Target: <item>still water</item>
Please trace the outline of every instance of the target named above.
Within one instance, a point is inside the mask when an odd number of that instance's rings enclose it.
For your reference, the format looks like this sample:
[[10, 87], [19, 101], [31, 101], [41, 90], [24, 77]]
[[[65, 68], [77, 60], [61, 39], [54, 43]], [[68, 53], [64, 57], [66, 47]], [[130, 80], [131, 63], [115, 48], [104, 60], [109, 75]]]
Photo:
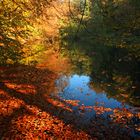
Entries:
[[[63, 75], [57, 80], [56, 81], [56, 85], [58, 90], [58, 94], [57, 95], [61, 100], [70, 101], [74, 101], [78, 102], [78, 105], [74, 106], [72, 106], [72, 108], [76, 114], [84, 113], [83, 114], [82, 118], [83, 123], [88, 121], [94, 117], [95, 117], [96, 114], [98, 110], [97, 110], [93, 107], [99, 107], [98, 109], [101, 110], [100, 115], [102, 114], [102, 116], [106, 118], [107, 117], [113, 112], [113, 109], [120, 108], [120, 109], [123, 108], [131, 109], [133, 107], [129, 105], [125, 103], [125, 104], [116, 100], [115, 98], [111, 98], [107, 96], [107, 95], [104, 91], [100, 92], [97, 93], [90, 85], [90, 83], [91, 81], [89, 76], [85, 75], [82, 75], [74, 74], [70, 76]], [[82, 106], [85, 109], [81, 109]], [[100, 108], [100, 107], [102, 107], [104, 108]], [[105, 110], [108, 109], [107, 111]]]
[[[106, 107], [116, 108], [117, 107], [122, 107], [122, 103], [112, 98], [108, 98], [106, 94], [107, 93], [101, 92], [102, 93], [97, 93], [92, 89], [91, 89], [89, 84], [90, 82], [90, 77], [88, 76], [83, 75], [79, 75], [75, 74], [76, 75], [68, 76], [63, 76], [58, 80], [57, 81], [57, 86], [63, 88], [61, 87], [65, 88], [61, 90], [60, 89], [59, 96], [68, 100], [78, 100], [81, 102], [78, 104], [82, 105], [83, 104], [87, 106], [92, 106], [97, 104], [98, 102], [98, 105], [104, 105]], [[67, 83], [66, 87], [63, 87], [64, 82], [68, 82]]]

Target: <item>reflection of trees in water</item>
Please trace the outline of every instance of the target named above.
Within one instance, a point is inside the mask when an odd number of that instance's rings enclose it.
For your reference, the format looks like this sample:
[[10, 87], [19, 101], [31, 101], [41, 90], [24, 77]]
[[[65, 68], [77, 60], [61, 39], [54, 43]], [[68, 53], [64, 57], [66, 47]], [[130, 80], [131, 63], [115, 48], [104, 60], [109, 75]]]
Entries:
[[57, 89], [57, 93], [61, 93], [65, 91], [64, 90], [69, 84], [69, 77], [65, 76], [61, 76], [56, 82]]
[[[78, 33], [80, 40], [77, 44], [77, 48], [78, 54], [84, 54], [83, 57], [91, 61], [85, 61], [81, 60], [80, 67], [76, 64], [80, 61], [73, 58], [76, 58], [75, 53], [71, 55], [73, 63], [77, 65], [77, 71], [81, 71], [81, 67], [83, 72], [87, 74], [87, 67], [89, 70], [88, 74], [90, 74], [93, 83], [93, 87], [96, 87], [96, 91], [100, 89], [106, 91], [108, 94], [108, 96], [112, 96], [117, 98], [123, 101], [127, 101], [133, 103], [131, 104], [140, 105], [139, 99], [140, 87], [140, 80], [139, 82], [140, 76], [139, 70], [140, 64], [140, 58], [139, 35], [138, 28], [139, 30], [138, 20], [139, 6], [140, 2], [138, 0], [132, 1], [133, 0], [119, 1], [112, 1], [114, 0], [107, 1], [103, 1], [105, 2], [99, 0], [94, 2], [91, 8], [91, 18], [88, 19], [88, 23], [85, 28], [81, 28]], [[75, 27], [67, 27], [65, 32], [69, 35], [73, 36], [72, 30], [75, 30]], [[68, 49], [70, 52], [74, 52], [75, 47], [71, 45], [70, 41], [67, 42]]]
[[[99, 46], [95, 44], [94, 46], [90, 46], [87, 42], [88, 47], [86, 50], [86, 44], [84, 44], [80, 43], [76, 45], [80, 47], [76, 50], [80, 52], [78, 53], [74, 53], [73, 48], [69, 48], [69, 52], [68, 52], [71, 58], [73, 65], [75, 65], [75, 69], [72, 69], [77, 72], [79, 71], [83, 74], [90, 74], [91, 78], [91, 82], [90, 85], [95, 91], [100, 92], [102, 91], [107, 92], [107, 96], [118, 98], [119, 100], [131, 103], [135, 105], [139, 105], [139, 89], [140, 85], [139, 76], [139, 60], [134, 57], [130, 57], [130, 59], [128, 59], [131, 53], [131, 55], [133, 55], [132, 51], [130, 51], [126, 48], [120, 48], [105, 46], [106, 45]], [[82, 54], [82, 55], [78, 57], [83, 59], [76, 59], [78, 56], [75, 54]], [[77, 65], [77, 64], [80, 60], [82, 66]]]
[[[135, 59], [127, 60], [125, 60], [125, 57], [127, 57], [128, 53], [127, 49], [115, 48], [106, 48], [109, 50], [106, 54], [104, 51], [104, 57], [100, 58], [99, 57], [99, 55], [96, 55], [93, 59], [94, 63], [93, 64], [94, 68], [92, 71], [91, 76], [94, 84], [98, 86], [109, 94], [107, 95], [110, 96], [116, 97], [119, 99], [124, 100], [129, 102], [133, 102], [134, 99], [137, 102], [134, 104], [139, 105], [139, 100], [138, 102], [139, 95], [140, 89], [139, 91], [140, 82], [138, 77], [139, 77], [138, 73], [137, 73], [139, 69], [139, 61]], [[97, 69], [96, 65], [98, 59], [101, 59], [100, 64], [98, 64], [98, 68]]]

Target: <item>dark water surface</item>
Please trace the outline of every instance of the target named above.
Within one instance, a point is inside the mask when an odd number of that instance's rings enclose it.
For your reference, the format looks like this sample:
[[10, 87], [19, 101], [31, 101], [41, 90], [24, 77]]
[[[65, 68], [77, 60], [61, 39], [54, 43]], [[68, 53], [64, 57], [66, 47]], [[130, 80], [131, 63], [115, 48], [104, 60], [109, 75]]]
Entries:
[[[118, 100], [113, 97], [108, 96], [108, 94], [104, 91], [95, 91], [91, 86], [91, 80], [90, 76], [86, 75], [82, 75], [74, 74], [72, 75], [68, 75], [70, 76], [63, 75], [57, 80], [56, 81], [56, 86], [58, 90], [57, 97], [64, 101], [73, 101], [77, 103], [77, 105], [70, 105], [74, 113], [76, 118], [78, 118], [78, 125], [85, 127], [86, 126], [93, 124], [94, 121], [102, 124], [109, 127], [109, 122], [113, 120], [109, 117], [113, 114], [115, 114], [114, 110], [120, 111], [120, 116], [125, 118], [127, 114], [123, 113], [123, 109], [125, 113], [127, 110], [134, 113], [134, 114], [139, 112], [139, 108], [134, 107], [132, 104], [130, 106], [128, 103], [122, 102]], [[130, 135], [134, 138], [140, 137], [140, 132], [134, 126], [138, 127], [140, 123], [140, 120], [137, 118], [132, 118], [135, 120], [132, 120], [132, 124], [122, 130], [120, 128], [120, 131], [124, 131], [126, 134], [130, 129], [131, 131]], [[98, 118], [99, 116], [99, 122], [96, 120], [96, 116]], [[115, 128], [114, 129], [118, 129], [118, 126]]]
[[[97, 115], [106, 120], [113, 121], [113, 119], [121, 118], [119, 121], [125, 120], [127, 122], [125, 124], [131, 124], [129, 128], [134, 128], [132, 136], [140, 136], [139, 129], [134, 127], [140, 125], [140, 120], [137, 118], [133, 120], [133, 117], [126, 119], [131, 113], [136, 114], [140, 112], [140, 85], [139, 76], [140, 78], [139, 69], [139, 60], [131, 58], [129, 60], [129, 52], [125, 49], [121, 48], [117, 48], [102, 46], [95, 46], [89, 45], [89, 46], [82, 44], [76, 44], [73, 47], [64, 49], [63, 54], [68, 56], [71, 60], [72, 66], [71, 72], [64, 74], [62, 71], [61, 75], [56, 81], [57, 94], [55, 93], [52, 94], [53, 96], [56, 95], [63, 101], [67, 102], [70, 107], [73, 111], [79, 120], [80, 124], [94, 124], [90, 122], [96, 119]], [[111, 118], [112, 114], [114, 118]], [[74, 103], [74, 105], [70, 103]], [[127, 121], [129, 119], [129, 123]]]

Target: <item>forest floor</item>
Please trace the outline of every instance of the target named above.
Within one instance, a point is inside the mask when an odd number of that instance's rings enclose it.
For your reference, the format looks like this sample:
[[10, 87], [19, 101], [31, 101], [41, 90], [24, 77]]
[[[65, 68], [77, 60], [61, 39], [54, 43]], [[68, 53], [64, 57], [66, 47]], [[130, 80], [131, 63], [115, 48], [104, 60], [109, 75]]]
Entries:
[[[99, 116], [108, 109], [100, 108], [94, 108], [97, 112], [97, 116], [91, 121], [90, 125], [82, 125], [79, 121], [80, 117], [76, 117], [76, 116], [71, 107], [73, 106], [77, 106], [77, 101], [70, 101], [62, 100], [59, 98], [51, 96], [49, 93], [57, 91], [55, 88], [55, 82], [61, 72], [68, 72], [71, 66], [68, 58], [62, 58], [59, 52], [47, 51], [43, 54], [42, 58], [45, 58], [44, 61], [36, 66], [19, 65], [15, 66], [4, 67], [0, 67], [0, 109], [0, 138], [3, 140], [39, 140], [39, 139], [43, 140], [50, 139], [50, 140], [57, 139], [72, 139], [70, 140], [79, 139], [87, 140], [90, 139], [108, 139], [106, 140], [115, 139], [123, 139], [127, 140], [132, 139], [131, 135], [132, 127], [128, 127], [128, 122], [133, 117], [132, 113], [125, 109], [121, 110], [115, 110], [116, 116], [119, 116], [113, 121], [108, 121], [106, 126], [104, 119]], [[84, 106], [80, 109], [84, 114]]]
[[[5, 140], [47, 140], [45, 139], [53, 140], [60, 139], [77, 140], [119, 140], [126, 139], [124, 140], [138, 139], [138, 137], [134, 137], [134, 133], [140, 131], [140, 127], [133, 122], [140, 120], [140, 113], [136, 114], [124, 108], [120, 110], [118, 109], [112, 110], [109, 108], [100, 107], [96, 106], [92, 107], [88, 106], [80, 106], [78, 105], [78, 101], [68, 100], [62, 100], [57, 96], [53, 96], [49, 93], [58, 93], [58, 89], [56, 87], [55, 82], [62, 74], [69, 73], [71, 66], [70, 60], [66, 57], [62, 57], [60, 52], [58, 47], [58, 49], [50, 49], [44, 52], [38, 59], [42, 60], [39, 64], [33, 65], [18, 65], [0, 66], [0, 139]], [[55, 41], [55, 37], [59, 37], [59, 30], [63, 23], [64, 18], [66, 18], [69, 13], [68, 5], [63, 5], [60, 3], [58, 7], [57, 0], [51, 7], [43, 11], [45, 13], [51, 16], [46, 18], [45, 16], [39, 20], [37, 25], [39, 29], [44, 31], [39, 39], [44, 39], [48, 38], [47, 42], [52, 43]], [[96, 115], [94, 119], [88, 124], [84, 124], [79, 121], [81, 117], [87, 109], [90, 111], [90, 109], [94, 109], [96, 111]], [[106, 120], [100, 116], [104, 113], [102, 112], [111, 111], [114, 113], [110, 119]], [[81, 116], [77, 116], [72, 108], [74, 106], [78, 106]], [[33, 39], [28, 45], [29, 45], [36, 42]]]

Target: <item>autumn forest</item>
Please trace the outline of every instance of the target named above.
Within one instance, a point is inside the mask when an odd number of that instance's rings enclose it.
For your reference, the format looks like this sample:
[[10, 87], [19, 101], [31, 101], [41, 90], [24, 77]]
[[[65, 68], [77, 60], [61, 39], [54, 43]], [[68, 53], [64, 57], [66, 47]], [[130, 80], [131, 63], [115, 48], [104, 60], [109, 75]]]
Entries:
[[140, 139], [140, 37], [140, 0], [0, 0], [0, 139], [3, 140], [92, 140], [136, 140]]

